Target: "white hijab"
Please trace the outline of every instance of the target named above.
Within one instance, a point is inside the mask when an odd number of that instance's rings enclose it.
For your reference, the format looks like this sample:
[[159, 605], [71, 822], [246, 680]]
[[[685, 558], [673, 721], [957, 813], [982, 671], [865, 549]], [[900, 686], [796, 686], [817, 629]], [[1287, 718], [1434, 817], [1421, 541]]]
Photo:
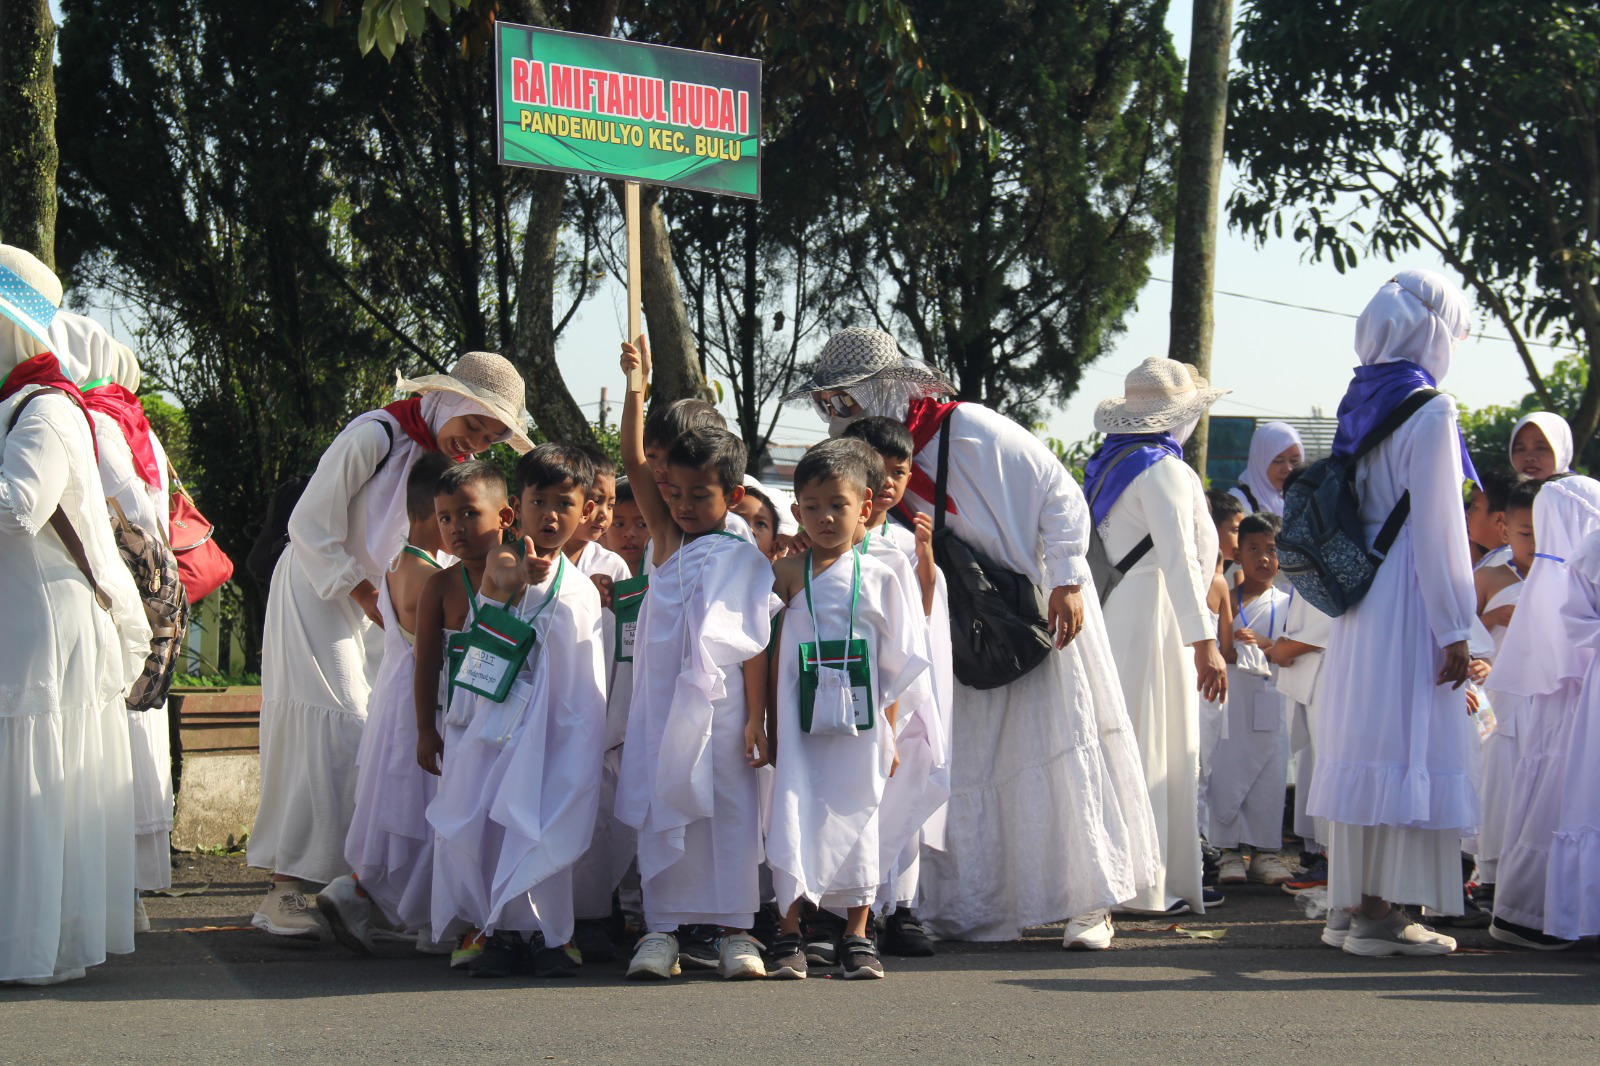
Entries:
[[101, 324], [89, 317], [64, 311], [57, 313], [48, 331], [53, 350], [65, 376], [81, 387], [104, 378], [135, 392], [139, 382], [137, 363], [129, 349], [112, 337]]
[[1574, 455], [1574, 444], [1570, 425], [1560, 416], [1551, 412], [1539, 411], [1525, 416], [1515, 424], [1508, 442], [1508, 456], [1515, 460], [1511, 453], [1517, 434], [1523, 427], [1531, 424], [1537, 426], [1549, 443], [1555, 456], [1557, 473], [1569, 472]]
[[1575, 647], [1566, 639], [1561, 613], [1571, 587], [1567, 560], [1588, 536], [1600, 530], [1600, 481], [1581, 476], [1572, 476], [1545, 484], [1535, 497], [1533, 510], [1537, 555], [1527, 577], [1492, 674], [1492, 687], [1496, 690], [1529, 697], [1555, 692], [1565, 681], [1583, 676], [1594, 650]]
[[1472, 323], [1469, 303], [1458, 287], [1446, 277], [1433, 271], [1412, 269], [1398, 273], [1378, 290], [1357, 321], [1355, 347], [1362, 366], [1406, 360], [1420, 365], [1439, 384], [1448, 372], [1454, 348], [1469, 333]]
[[1301, 447], [1303, 457], [1303, 444], [1300, 434], [1294, 427], [1282, 422], [1266, 422], [1256, 427], [1251, 440], [1247, 467], [1238, 482], [1248, 489], [1256, 502], [1257, 510], [1282, 516], [1283, 498], [1281, 491], [1273, 485], [1268, 475], [1268, 468], [1275, 458], [1290, 447]]

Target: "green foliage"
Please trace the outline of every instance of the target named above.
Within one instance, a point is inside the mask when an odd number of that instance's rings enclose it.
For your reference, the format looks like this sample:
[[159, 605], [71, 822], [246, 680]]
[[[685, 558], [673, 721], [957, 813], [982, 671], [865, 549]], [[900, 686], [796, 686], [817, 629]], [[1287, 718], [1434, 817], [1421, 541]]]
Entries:
[[172, 465], [186, 484], [201, 473], [190, 448], [188, 420], [183, 410], [168, 401], [154, 389], [141, 388], [139, 398], [152, 430], [161, 443]]
[[261, 685], [260, 674], [245, 672], [238, 673], [180, 674], [174, 675], [172, 685], [175, 690], [190, 688], [213, 688], [242, 686], [250, 687]]
[[[1461, 429], [1476, 467], [1481, 470], [1508, 467], [1512, 428], [1518, 420], [1530, 413], [1549, 409], [1539, 395], [1530, 392], [1514, 405], [1494, 405], [1473, 409], [1462, 409], [1460, 413]], [[1565, 357], [1557, 362], [1544, 379], [1558, 411], [1575, 410], [1588, 384], [1589, 367], [1577, 357]], [[1600, 470], [1600, 438], [1591, 438], [1586, 445], [1578, 447], [1573, 468], [1585, 471]]]
[[[392, 60], [398, 46], [410, 36], [421, 37], [427, 29], [429, 13], [442, 24], [449, 25], [453, 8], [468, 9], [473, 0], [363, 0], [357, 31], [358, 46], [362, 55], [368, 54], [375, 45], [386, 59]], [[334, 25], [340, 6], [339, 0], [325, 0], [325, 14], [330, 26]]]
[[[1096, 430], [1086, 439], [1068, 443], [1053, 437], [1044, 437], [1043, 442], [1067, 468], [1077, 482], [1082, 485], [1084, 481], [1084, 469], [1088, 461], [1099, 448], [1103, 440], [1103, 435]], [[1044, 426], [1043, 422], [1034, 425], [1035, 432], [1043, 431]]]
[[1559, 402], [1535, 366], [1524, 337], [1578, 341], [1590, 369], [1600, 354], [1600, 6], [1551, 0], [1474, 0], [1447, 4], [1420, 0], [1252, 0], [1241, 19], [1228, 148], [1244, 179], [1228, 203], [1233, 224], [1261, 240], [1288, 234], [1343, 272], [1367, 256], [1393, 261], [1429, 248], [1459, 273], [1483, 309], [1511, 333], [1534, 391], [1569, 418], [1578, 441], [1587, 441], [1600, 423], [1600, 375], [1588, 374], [1579, 392]]

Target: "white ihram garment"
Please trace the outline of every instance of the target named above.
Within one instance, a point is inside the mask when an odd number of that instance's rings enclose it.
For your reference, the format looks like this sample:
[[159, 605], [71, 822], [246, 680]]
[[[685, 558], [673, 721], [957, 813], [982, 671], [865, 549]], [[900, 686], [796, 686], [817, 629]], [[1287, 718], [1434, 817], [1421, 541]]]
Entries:
[[[1520, 753], [1517, 735], [1517, 710], [1524, 701], [1523, 697], [1498, 691], [1496, 687], [1496, 674], [1491, 671], [1486, 692], [1495, 714], [1496, 728], [1483, 740], [1481, 749], [1482, 765], [1480, 785], [1481, 816], [1479, 830], [1472, 849], [1477, 865], [1477, 877], [1480, 882], [1492, 884], [1497, 881], [1499, 860], [1504, 850], [1506, 826], [1511, 800], [1511, 787]], [[1518, 602], [1525, 583], [1519, 580], [1495, 593], [1486, 604], [1484, 613]], [[1495, 646], [1495, 662], [1499, 660], [1509, 626], [1499, 626], [1490, 632]]]
[[1314, 647], [1286, 666], [1277, 669], [1276, 687], [1290, 702], [1290, 748], [1295, 761], [1294, 833], [1301, 837], [1307, 850], [1315, 851], [1326, 846], [1328, 828], [1325, 820], [1312, 818], [1306, 809], [1315, 776], [1316, 760], [1315, 733], [1320, 714], [1320, 693], [1323, 661], [1331, 630], [1331, 618], [1292, 592], [1283, 636]]
[[1197, 912], [1203, 910], [1201, 856], [1198, 835], [1199, 737], [1199, 697], [1191, 644], [1216, 637], [1215, 618], [1206, 604], [1218, 549], [1217, 538], [1198, 476], [1180, 460], [1167, 455], [1136, 476], [1113, 505], [1100, 527], [1109, 558], [1122, 559], [1148, 534], [1155, 545], [1123, 578], [1105, 602], [1106, 626], [1143, 767], [1160, 841], [1161, 874], [1147, 889], [1125, 902], [1134, 909], [1160, 911], [1183, 899]]
[[1320, 712], [1315, 731], [1316, 767], [1307, 813], [1329, 821], [1330, 906], [1356, 907], [1363, 893], [1457, 915], [1462, 907], [1460, 839], [1477, 828], [1478, 805], [1471, 775], [1478, 741], [1461, 690], [1436, 684], [1445, 645], [1469, 639], [1475, 607], [1469, 550], [1461, 514], [1462, 469], [1454, 402], [1440, 395], [1425, 404], [1359, 464], [1356, 482], [1364, 531], [1370, 543], [1402, 493], [1410, 491], [1410, 515], [1362, 601], [1333, 622], [1323, 668]]
[[[0, 981], [49, 977], [104, 962], [107, 954], [133, 951], [134, 807], [125, 692], [142, 669], [151, 634], [132, 580], [113, 543], [88, 425], [72, 401], [52, 394], [31, 402], [12, 432], [5, 429], [29, 386], [0, 404], [0, 628], [7, 669], [0, 673]], [[86, 580], [48, 522], [59, 504], [81, 540], [96, 581], [111, 600], [111, 613], [99, 608]]]
[[627, 724], [616, 803], [617, 819], [638, 831], [638, 857], [648, 929], [668, 932], [683, 924], [714, 924], [747, 930], [759, 906], [758, 866], [763, 859], [756, 771], [749, 767], [744, 742], [747, 711], [743, 664], [768, 648], [772, 616], [782, 604], [773, 593], [771, 564], [754, 545], [730, 534], [709, 533], [689, 541], [651, 573], [651, 586], [642, 611], [635, 652], [635, 687]]
[[[1132, 897], [1157, 877], [1158, 844], [1134, 737], [1101, 611], [1085, 559], [1091, 520], [1081, 490], [1057, 458], [1019, 424], [976, 404], [963, 404], [949, 414], [949, 495], [958, 512], [947, 516], [948, 525], [963, 541], [1038, 585], [1045, 595], [1059, 586], [1081, 586], [1085, 627], [1073, 642], [1011, 685], [982, 691], [956, 683], [952, 696], [951, 789], [945, 828], [946, 851], [923, 854], [923, 919], [944, 938], [1011, 941], [1025, 928], [1078, 916]], [[917, 454], [914, 464], [932, 480], [937, 473], [937, 436]], [[931, 515], [932, 502], [907, 494], [907, 504]]]
[[[1288, 701], [1274, 684], [1274, 671], [1259, 648], [1235, 641], [1237, 663], [1228, 667], [1228, 734], [1212, 755], [1208, 795], [1210, 819], [1206, 835], [1208, 842], [1219, 848], [1236, 849], [1245, 844], [1255, 849], [1277, 851], [1281, 846], [1289, 746]], [[1290, 596], [1273, 586], [1250, 602], [1237, 605], [1233, 624], [1235, 633], [1247, 628], [1262, 638], [1274, 640], [1282, 636], [1288, 619]]]
[[[882, 807], [895, 750], [895, 731], [883, 714], [929, 666], [919, 617], [892, 567], [871, 555], [848, 553], [810, 581], [815, 627], [802, 590], [785, 607], [774, 668], [777, 672], [777, 751], [770, 825], [765, 838], [779, 912], [786, 912], [794, 901], [801, 898], [838, 912], [872, 903], [893, 878], [894, 865], [916, 828], [905, 823], [885, 825]], [[843, 640], [851, 633], [867, 644], [875, 720], [871, 728], [851, 735], [805, 733], [801, 727], [799, 651], [803, 642]], [[859, 558], [860, 585], [852, 623], [853, 558]], [[928, 777], [925, 753], [908, 772]], [[819, 684], [817, 715], [829, 690]]]

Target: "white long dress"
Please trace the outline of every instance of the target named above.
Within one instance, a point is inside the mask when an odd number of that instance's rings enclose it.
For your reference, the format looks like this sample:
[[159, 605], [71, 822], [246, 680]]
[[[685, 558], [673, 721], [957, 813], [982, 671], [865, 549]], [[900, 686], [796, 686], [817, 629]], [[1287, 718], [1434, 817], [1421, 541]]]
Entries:
[[451, 695], [449, 719], [466, 719], [459, 739], [448, 739], [437, 795], [428, 808], [428, 823], [437, 831], [433, 913], [434, 930], [446, 930], [456, 918], [483, 930], [541, 931], [551, 947], [569, 942], [574, 929], [572, 867], [589, 846], [598, 802], [605, 705], [599, 595], [592, 584], [565, 560], [539, 585], [529, 587], [511, 612], [534, 627], [538, 641], [502, 704], [458, 687]]
[[[1505, 845], [1506, 823], [1509, 814], [1511, 786], [1520, 752], [1517, 734], [1517, 710], [1523, 701], [1521, 696], [1496, 691], [1495, 676], [1491, 671], [1486, 691], [1495, 715], [1495, 729], [1482, 742], [1481, 752], [1482, 764], [1480, 787], [1481, 816], [1479, 829], [1473, 848], [1479, 883], [1494, 884], [1498, 879], [1499, 860]], [[1520, 580], [1495, 592], [1485, 607], [1485, 613], [1518, 602], [1524, 584]], [[1499, 626], [1490, 631], [1498, 661], [1508, 627]]]
[[[141, 669], [151, 635], [131, 579], [112, 542], [88, 424], [70, 400], [53, 394], [31, 402], [11, 433], [6, 431], [12, 412], [31, 387], [0, 403], [0, 625], [0, 644], [7, 666], [0, 674], [0, 981], [46, 978], [104, 962], [107, 954], [133, 951], [134, 831], [131, 758], [124, 693]], [[87, 582], [48, 522], [59, 504], [81, 540], [97, 582], [111, 599], [111, 614], [98, 607]]]
[[[773, 666], [777, 673], [777, 746], [771, 819], [766, 838], [767, 856], [780, 913], [801, 897], [837, 912], [873, 903], [894, 876], [894, 865], [915, 828], [905, 823], [884, 824], [882, 806], [894, 756], [896, 730], [883, 715], [929, 667], [925, 636], [909, 611], [911, 603], [893, 568], [868, 553], [859, 553], [860, 587], [852, 621], [852, 586], [856, 576], [850, 553], [810, 581], [816, 620], [814, 627], [804, 591], [796, 593], [784, 612], [779, 645]], [[844, 639], [849, 631], [867, 644], [875, 723], [855, 736], [806, 734], [801, 727], [799, 654], [801, 643]], [[926, 764], [903, 770], [928, 776]]]
[[[1600, 765], [1600, 655], [1591, 661], [1571, 710], [1570, 729], [1562, 758], [1563, 763], [1562, 786], [1548, 858], [1544, 910], [1544, 932], [1570, 940], [1600, 934], [1600, 777], [1595, 768]], [[1566, 639], [1579, 648], [1600, 649], [1600, 534], [1591, 534], [1568, 559], [1572, 587], [1561, 614]]]
[[1445, 914], [1461, 914], [1460, 838], [1475, 831], [1479, 810], [1471, 773], [1477, 736], [1460, 690], [1436, 684], [1445, 645], [1469, 639], [1475, 604], [1470, 557], [1461, 508], [1462, 469], [1453, 400], [1443, 395], [1430, 400], [1358, 465], [1357, 479], [1361, 518], [1370, 543], [1402, 493], [1410, 491], [1410, 515], [1363, 600], [1332, 623], [1323, 670], [1320, 719], [1316, 724], [1317, 765], [1307, 813], [1329, 821], [1330, 907], [1356, 907], [1362, 894], [1422, 905]]
[[422, 769], [417, 760], [417, 735], [413, 682], [415, 663], [413, 636], [402, 628], [394, 607], [388, 578], [379, 583], [379, 609], [384, 621], [382, 658], [358, 752], [354, 812], [345, 843], [345, 859], [367, 893], [391, 921], [410, 931], [421, 930], [431, 923], [433, 834], [425, 813], [438, 788], [438, 778]]
[[[1024, 928], [1077, 916], [1130, 898], [1157, 879], [1157, 833], [1108, 635], [1085, 557], [1090, 529], [1089, 509], [1078, 486], [1057, 458], [1019, 424], [979, 406], [964, 403], [949, 415], [949, 496], [956, 508], [947, 525], [966, 542], [1042, 588], [1080, 585], [1085, 613], [1084, 629], [1070, 645], [1009, 686], [981, 691], [956, 683], [952, 699], [951, 797], [947, 809], [944, 851], [924, 851], [922, 872], [923, 918], [940, 937], [991, 941], [1015, 939]], [[937, 475], [937, 436], [913, 460], [931, 480]], [[932, 503], [908, 494], [908, 504], [931, 515]]]
[[1201, 856], [1198, 829], [1199, 694], [1191, 644], [1216, 637], [1214, 617], [1206, 604], [1218, 550], [1217, 538], [1198, 476], [1178, 458], [1163, 457], [1136, 476], [1113, 505], [1099, 528], [1110, 559], [1123, 559], [1148, 534], [1155, 545], [1114, 588], [1105, 605], [1106, 625], [1139, 751], [1160, 841], [1161, 868], [1158, 878], [1126, 904], [1134, 909], [1160, 911], [1183, 899], [1197, 912], [1203, 911]]
[[641, 615], [635, 652], [635, 687], [627, 724], [616, 803], [617, 819], [638, 831], [638, 860], [649, 931], [669, 932], [684, 924], [711, 924], [748, 929], [759, 906], [758, 868], [763, 856], [756, 771], [749, 767], [744, 744], [747, 710], [743, 664], [768, 648], [772, 618], [781, 604], [773, 593], [771, 564], [754, 545], [730, 534], [710, 533], [685, 543], [654, 572]]
[[[405, 479], [421, 450], [386, 412], [363, 414], [342, 431], [325, 453], [289, 520], [290, 541], [274, 569], [267, 607], [263, 649], [260, 737], [261, 798], [248, 849], [249, 865], [322, 884], [347, 872], [344, 847], [354, 809], [357, 757], [370, 694], [382, 656], [382, 635], [348, 593], [365, 578], [377, 587], [403, 543], [408, 526], [405, 510]], [[388, 419], [394, 440], [380, 427], [379, 419]]]
[[[1259, 648], [1236, 642], [1237, 663], [1229, 667], [1228, 734], [1213, 753], [1209, 789], [1209, 815], [1208, 842], [1219, 848], [1236, 849], [1245, 844], [1258, 850], [1277, 851], [1281, 845], [1289, 750], [1289, 702], [1275, 686], [1274, 671]], [[1248, 628], [1264, 639], [1281, 638], [1288, 619], [1289, 595], [1271, 586], [1260, 597], [1239, 606], [1234, 618], [1234, 632]]]
[[[165, 889], [171, 885], [170, 835], [173, 823], [173, 796], [168, 706], [165, 702], [146, 711], [127, 711], [132, 762], [135, 829], [136, 887], [143, 891]], [[149, 436], [160, 478], [157, 486], [151, 486], [137, 474], [129, 445], [116, 421], [104, 414], [92, 412], [104, 495], [117, 501], [130, 521], [167, 539], [170, 533], [167, 456], [154, 433]]]

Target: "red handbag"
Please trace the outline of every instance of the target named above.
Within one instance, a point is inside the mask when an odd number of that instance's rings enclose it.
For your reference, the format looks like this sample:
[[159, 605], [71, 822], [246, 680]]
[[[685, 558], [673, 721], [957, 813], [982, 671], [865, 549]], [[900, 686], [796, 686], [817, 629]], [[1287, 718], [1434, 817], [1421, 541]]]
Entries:
[[168, 468], [170, 483], [170, 526], [169, 545], [177, 560], [180, 577], [191, 604], [197, 603], [232, 578], [235, 565], [215, 542], [213, 526], [200, 512], [169, 463]]

